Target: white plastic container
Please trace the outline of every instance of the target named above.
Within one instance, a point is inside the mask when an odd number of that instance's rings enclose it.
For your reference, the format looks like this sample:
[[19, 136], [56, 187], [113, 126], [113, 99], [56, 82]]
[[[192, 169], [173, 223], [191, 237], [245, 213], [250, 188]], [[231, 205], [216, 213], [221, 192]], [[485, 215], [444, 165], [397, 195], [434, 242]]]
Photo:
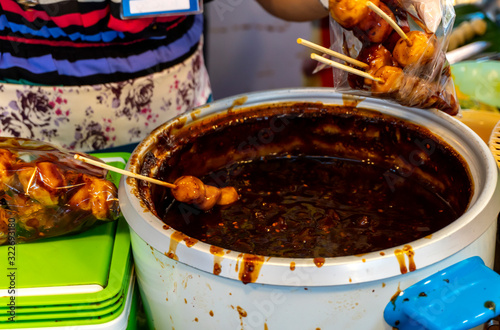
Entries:
[[[498, 169], [487, 146], [474, 132], [454, 118], [440, 112], [401, 107], [381, 100], [352, 98], [332, 93], [327, 89], [313, 88], [269, 91], [237, 96], [215, 102], [178, 118], [181, 122], [201, 119], [212, 114], [269, 103], [297, 101], [307, 101], [341, 105], [348, 101], [360, 102], [357, 106], [371, 109], [427, 127], [455, 149], [468, 163], [475, 187], [473, 197], [467, 212], [451, 224], [428, 237], [408, 243], [414, 252], [415, 271], [402, 274], [400, 268], [412, 262], [408, 256], [398, 261], [395, 251], [403, 246], [357, 256], [327, 258], [322, 267], [317, 267], [312, 258], [297, 259], [266, 257], [254, 283], [244, 284], [239, 277], [246, 256], [238, 252], [225, 250], [223, 255], [210, 253], [210, 245], [200, 242], [190, 247], [184, 240], [172, 239], [173, 229], [163, 229], [164, 223], [152, 214], [138, 198], [135, 179], [122, 179], [119, 191], [120, 204], [124, 215], [131, 228], [132, 246], [138, 279], [149, 321], [158, 329], [391, 329], [383, 320], [383, 310], [397, 292], [446, 267], [471, 256], [480, 256], [488, 266], [493, 267], [498, 214], [500, 209], [500, 188], [498, 184]], [[177, 122], [173, 120], [161, 126], [135, 150], [127, 167], [130, 171], [137, 171], [143, 156], [156, 142], [156, 135]], [[214, 263], [221, 264], [221, 275], [213, 275]], [[174, 250], [178, 261], [165, 256]]]

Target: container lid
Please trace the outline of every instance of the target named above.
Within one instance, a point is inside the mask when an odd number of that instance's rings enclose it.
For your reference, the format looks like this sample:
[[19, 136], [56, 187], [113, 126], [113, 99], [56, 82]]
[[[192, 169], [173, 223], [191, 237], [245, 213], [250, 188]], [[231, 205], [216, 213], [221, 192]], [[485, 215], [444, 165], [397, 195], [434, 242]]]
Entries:
[[[24, 307], [15, 312], [20, 314], [24, 312], [24, 308], [33, 307], [25, 310], [33, 313], [37, 307], [42, 312], [71, 311], [72, 309], [81, 311], [87, 309], [96, 311], [116, 304], [123, 296], [128, 281], [131, 264], [130, 257], [130, 241], [128, 227], [122, 216], [118, 221], [98, 225], [82, 233], [48, 239], [26, 244], [15, 245], [15, 265], [8, 265], [8, 257], [0, 258], [0, 268], [8, 271], [14, 275], [0, 277], [0, 311], [8, 309], [11, 296], [15, 296], [15, 305]], [[129, 156], [127, 153], [94, 154], [110, 165], [120, 168], [124, 168]], [[120, 175], [110, 171], [107, 177], [118, 186]], [[9, 246], [0, 246], [0, 255], [8, 256]], [[100, 304], [97, 309], [95, 304]]]

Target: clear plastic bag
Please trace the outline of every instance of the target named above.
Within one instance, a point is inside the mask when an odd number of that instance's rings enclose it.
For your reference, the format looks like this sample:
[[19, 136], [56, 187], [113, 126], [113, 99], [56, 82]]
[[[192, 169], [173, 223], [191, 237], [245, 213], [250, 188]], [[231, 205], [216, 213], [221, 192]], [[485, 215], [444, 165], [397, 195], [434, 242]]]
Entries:
[[118, 202], [116, 186], [110, 181], [106, 179], [106, 171], [81, 162], [74, 159], [74, 154], [45, 143], [26, 139], [0, 137], [0, 245], [7, 244], [14, 244], [33, 241], [43, 238], [54, 237], [84, 231], [99, 221], [112, 221], [117, 219], [120, 211]]
[[[450, 66], [446, 59], [445, 53], [453, 26], [455, 17], [453, 3], [448, 0], [374, 0], [370, 1], [392, 18], [409, 38], [410, 44], [406, 41], [384, 20], [367, 6], [367, 0], [330, 0], [330, 22], [331, 50], [366, 63], [370, 67], [361, 69], [382, 80], [382, 83], [350, 73], [340, 69], [333, 68], [333, 77], [334, 89], [338, 92], [362, 96], [369, 96], [387, 99], [406, 106], [428, 109], [435, 108], [456, 116], [460, 111], [451, 74]], [[330, 58], [335, 61], [344, 64], [341, 60]], [[349, 65], [357, 69], [355, 65]]]

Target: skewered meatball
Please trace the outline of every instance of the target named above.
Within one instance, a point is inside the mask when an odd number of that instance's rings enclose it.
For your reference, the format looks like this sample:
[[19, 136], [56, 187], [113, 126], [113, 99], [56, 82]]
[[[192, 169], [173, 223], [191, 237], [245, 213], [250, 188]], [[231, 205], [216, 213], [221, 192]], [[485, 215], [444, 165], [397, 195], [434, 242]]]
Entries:
[[91, 211], [90, 198], [89, 194], [90, 186], [90, 182], [84, 182], [73, 188], [73, 190], [77, 190], [76, 191], [67, 202], [67, 205], [79, 208], [80, 209], [86, 211]]
[[[347, 29], [352, 28], [366, 18], [371, 11], [367, 6], [367, 0], [329, 0], [329, 6], [330, 14], [334, 20], [338, 22], [342, 26]], [[375, 6], [379, 6], [380, 0], [374, 0], [370, 2], [372, 2]]]
[[406, 106], [422, 108], [435, 108], [451, 115], [456, 115], [459, 109], [459, 105], [452, 92], [439, 87], [439, 84], [433, 82], [431, 83], [425, 81], [417, 77], [406, 77], [403, 80], [399, 90], [395, 97], [397, 101]]
[[0, 189], [3, 190], [7, 188], [5, 187], [10, 185], [14, 177], [15, 171], [12, 171], [12, 166], [16, 163], [17, 159], [16, 155], [6, 149], [0, 149]]
[[177, 201], [189, 204], [193, 204], [200, 209], [205, 211], [210, 209], [217, 204], [218, 205], [228, 205], [238, 200], [239, 196], [235, 188], [231, 187], [218, 188], [210, 185], [204, 185], [200, 179], [192, 176], [182, 176], [173, 183], [176, 187], [172, 189], [173, 196]]
[[90, 181], [89, 193], [90, 199], [90, 204], [92, 213], [96, 218], [101, 220], [116, 217], [119, 212], [119, 205], [117, 197], [117, 192], [116, 188], [110, 181], [85, 175], [85, 177], [88, 177]]
[[440, 89], [438, 84], [427, 82], [417, 77], [408, 76], [404, 74], [402, 69], [396, 67], [386, 66], [379, 69], [375, 74], [376, 77], [381, 78], [383, 82], [374, 81], [372, 85], [372, 92], [384, 97], [389, 97], [393, 98], [401, 104], [409, 107], [430, 108], [435, 108], [445, 112], [451, 115], [457, 115], [459, 106], [452, 93], [443, 89]]
[[[382, 44], [383, 44], [385, 48], [392, 52], [393, 52], [396, 45], [401, 38], [401, 37], [397, 32], [393, 30], [393, 31], [386, 39]], [[399, 25], [404, 33], [407, 34], [411, 31], [410, 30], [409, 26], [403, 26]]]
[[[357, 25], [353, 27], [353, 31], [356, 37], [358, 37], [362, 42], [377, 43], [381, 43], [387, 39], [391, 34], [393, 29], [390, 24], [386, 21], [379, 15], [370, 9], [369, 9], [368, 13], [364, 19], [360, 21]], [[382, 2], [377, 6], [384, 12], [394, 21], [396, 21], [396, 18], [392, 11], [384, 4]]]
[[59, 197], [63, 194], [66, 183], [65, 178], [56, 164], [49, 162], [40, 162], [33, 166], [28, 166], [20, 168], [17, 172], [17, 175], [25, 193], [33, 199], [44, 205], [50, 206], [51, 205], [57, 205], [59, 201]]
[[[384, 66], [397, 66], [397, 62], [393, 58], [391, 52], [389, 51], [383, 46], [378, 44], [363, 48], [356, 59], [361, 62], [368, 64], [368, 68], [364, 70], [369, 74], [374, 75], [377, 70]], [[348, 77], [349, 83], [352, 88], [365, 90], [370, 89], [373, 81], [372, 79], [366, 78], [353, 74], [349, 74]]]
[[233, 203], [239, 200], [239, 196], [235, 188], [233, 187], [224, 187], [220, 189], [221, 193], [221, 195], [217, 203], [219, 205], [228, 205]]
[[71, 196], [66, 205], [76, 207], [82, 210], [91, 212], [97, 219], [101, 220], [116, 217], [119, 211], [116, 187], [110, 182], [106, 180], [83, 174], [82, 177], [83, 182], [81, 184], [77, 184], [78, 190]]
[[216, 205], [218, 201], [221, 196], [221, 192], [219, 188], [209, 185], [205, 185], [205, 197], [203, 201], [203, 202], [196, 204], [197, 207], [202, 210], [206, 211], [212, 208]]
[[182, 176], [175, 181], [174, 184], [176, 187], [172, 189], [172, 193], [175, 199], [181, 202], [189, 204], [196, 204], [204, 202], [206, 192], [205, 191], [205, 186], [201, 180], [195, 177], [191, 176]]
[[392, 66], [384, 66], [379, 69], [375, 72], [374, 76], [383, 80], [383, 82], [373, 81], [372, 86], [372, 93], [377, 94], [391, 94], [398, 91], [402, 83], [403, 75], [403, 71], [401, 68]]
[[418, 63], [422, 65], [429, 63], [432, 59], [436, 50], [437, 39], [434, 34], [429, 34], [419, 31], [410, 31], [406, 34], [411, 43], [411, 47], [407, 41], [401, 38], [394, 47], [393, 54], [394, 59], [403, 67], [413, 64]]

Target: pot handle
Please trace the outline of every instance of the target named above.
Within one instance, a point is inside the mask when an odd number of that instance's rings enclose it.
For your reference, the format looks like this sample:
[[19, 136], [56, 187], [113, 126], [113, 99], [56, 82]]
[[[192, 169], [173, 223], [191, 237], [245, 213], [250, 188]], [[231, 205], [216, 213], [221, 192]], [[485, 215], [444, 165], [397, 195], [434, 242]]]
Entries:
[[486, 266], [480, 257], [475, 256], [461, 261], [430, 276], [409, 287], [393, 297], [384, 310], [385, 321], [391, 326], [400, 330], [421, 330], [426, 329], [435, 330], [454, 330], [469, 329], [483, 324], [500, 314], [500, 275]]

